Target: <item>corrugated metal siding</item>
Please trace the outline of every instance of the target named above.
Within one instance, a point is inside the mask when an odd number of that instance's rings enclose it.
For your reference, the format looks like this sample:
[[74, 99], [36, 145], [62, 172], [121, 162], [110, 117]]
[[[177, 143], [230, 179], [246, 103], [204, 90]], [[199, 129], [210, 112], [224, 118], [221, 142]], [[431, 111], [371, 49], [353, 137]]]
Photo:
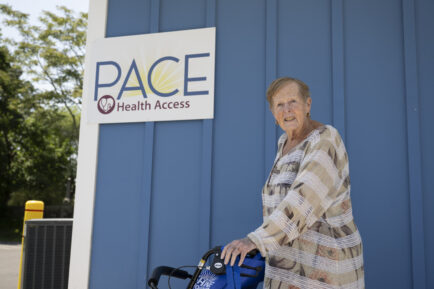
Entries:
[[[160, 0], [109, 0], [106, 37], [217, 26], [215, 97], [215, 120], [101, 125], [100, 133], [90, 280], [90, 288], [143, 288], [145, 275], [155, 266], [163, 264], [177, 266], [195, 263], [207, 248], [243, 236], [261, 223], [260, 191], [274, 156], [275, 143], [281, 132], [275, 126], [264, 98], [265, 88], [274, 77], [288, 75], [300, 78], [310, 85], [313, 99], [313, 118], [336, 126], [345, 137], [350, 159], [354, 213], [364, 241], [367, 288], [423, 288], [425, 271], [427, 278], [426, 288], [433, 288], [434, 245], [434, 232], [430, 223], [434, 218], [430, 205], [433, 201], [434, 143], [433, 124], [434, 26], [434, 5], [428, 0], [357, 1], [353, 0], [305, 1], [249, 0], [198, 0], [192, 1]], [[420, 113], [407, 110], [414, 101], [420, 102]], [[416, 211], [417, 205], [423, 214], [424, 228]], [[425, 247], [414, 245], [418, 238], [425, 241]], [[409, 139], [420, 128], [420, 139]], [[417, 41], [416, 49], [409, 43], [413, 36]], [[416, 87], [416, 94], [408, 91], [408, 87]], [[414, 4], [415, 14], [406, 8]], [[423, 175], [414, 176], [420, 166]], [[417, 75], [412, 74], [412, 68], [417, 68]], [[426, 271], [420, 266], [426, 262]], [[420, 198], [423, 192], [423, 209]], [[418, 255], [425, 253], [425, 260]]]
[[345, 68], [347, 149], [349, 154], [353, 201], [356, 221], [361, 231], [364, 244], [364, 254], [366, 266], [366, 288], [412, 288], [411, 272], [412, 268], [408, 172], [407, 153], [404, 60], [401, 1], [346, 1], [344, 13], [345, 29]]
[[424, 215], [425, 250], [426, 258], [426, 266], [427, 288], [434, 288], [434, 248], [434, 210], [432, 209], [434, 202], [434, 130], [433, 126], [434, 122], [434, 22], [434, 1], [420, 0], [415, 0], [416, 12], [416, 30], [418, 66], [418, 71], [420, 106], [420, 120], [421, 142], [422, 164], [423, 211]]

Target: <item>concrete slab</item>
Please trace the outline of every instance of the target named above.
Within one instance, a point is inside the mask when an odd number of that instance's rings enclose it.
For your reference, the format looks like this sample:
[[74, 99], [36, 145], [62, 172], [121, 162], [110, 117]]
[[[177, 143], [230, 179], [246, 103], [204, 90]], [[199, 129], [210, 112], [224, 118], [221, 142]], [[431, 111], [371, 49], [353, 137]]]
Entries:
[[18, 281], [19, 264], [20, 260], [21, 246], [20, 244], [0, 244], [0, 289], [17, 289]]

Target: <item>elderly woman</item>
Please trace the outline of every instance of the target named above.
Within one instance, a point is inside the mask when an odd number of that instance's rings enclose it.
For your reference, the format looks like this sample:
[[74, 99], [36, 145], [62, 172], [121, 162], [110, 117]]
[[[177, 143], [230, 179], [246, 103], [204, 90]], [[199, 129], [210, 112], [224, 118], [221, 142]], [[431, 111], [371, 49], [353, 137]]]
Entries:
[[310, 118], [311, 100], [308, 86], [302, 81], [292, 78], [284, 77], [273, 81], [267, 91], [267, 99], [276, 121], [285, 133], [279, 138], [277, 155], [271, 172], [262, 191], [263, 209], [263, 224], [245, 238], [233, 241], [227, 245], [222, 253], [225, 262], [233, 265], [238, 255], [240, 265], [249, 251], [257, 248], [266, 258], [266, 266], [264, 288], [280, 289], [345, 288], [364, 288], [364, 277], [362, 247], [360, 235], [354, 222], [351, 207], [348, 157], [342, 140], [336, 129], [329, 125], [324, 125]]

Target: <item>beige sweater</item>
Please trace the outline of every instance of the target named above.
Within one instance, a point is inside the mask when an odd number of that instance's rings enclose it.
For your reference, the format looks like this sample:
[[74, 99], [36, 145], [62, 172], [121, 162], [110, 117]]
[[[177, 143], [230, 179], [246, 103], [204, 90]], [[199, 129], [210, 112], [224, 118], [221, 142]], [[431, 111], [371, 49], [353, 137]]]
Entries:
[[282, 156], [282, 150], [288, 135], [284, 134], [279, 138], [277, 155], [271, 173], [262, 191], [264, 223], [248, 236], [256, 245], [267, 261], [264, 288], [294, 289], [364, 288], [364, 280], [362, 246], [360, 235], [353, 219], [350, 195], [350, 186], [348, 158], [342, 139], [336, 129], [328, 125], [313, 130], [304, 141]]

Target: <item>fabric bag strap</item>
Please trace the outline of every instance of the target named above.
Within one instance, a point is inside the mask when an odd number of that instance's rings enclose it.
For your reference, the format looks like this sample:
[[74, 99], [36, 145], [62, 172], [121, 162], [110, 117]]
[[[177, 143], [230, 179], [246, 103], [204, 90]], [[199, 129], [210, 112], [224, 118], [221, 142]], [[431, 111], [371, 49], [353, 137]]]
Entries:
[[226, 273], [227, 285], [226, 289], [241, 289], [241, 284], [240, 267], [236, 264], [233, 265], [235, 266], [226, 265]]

